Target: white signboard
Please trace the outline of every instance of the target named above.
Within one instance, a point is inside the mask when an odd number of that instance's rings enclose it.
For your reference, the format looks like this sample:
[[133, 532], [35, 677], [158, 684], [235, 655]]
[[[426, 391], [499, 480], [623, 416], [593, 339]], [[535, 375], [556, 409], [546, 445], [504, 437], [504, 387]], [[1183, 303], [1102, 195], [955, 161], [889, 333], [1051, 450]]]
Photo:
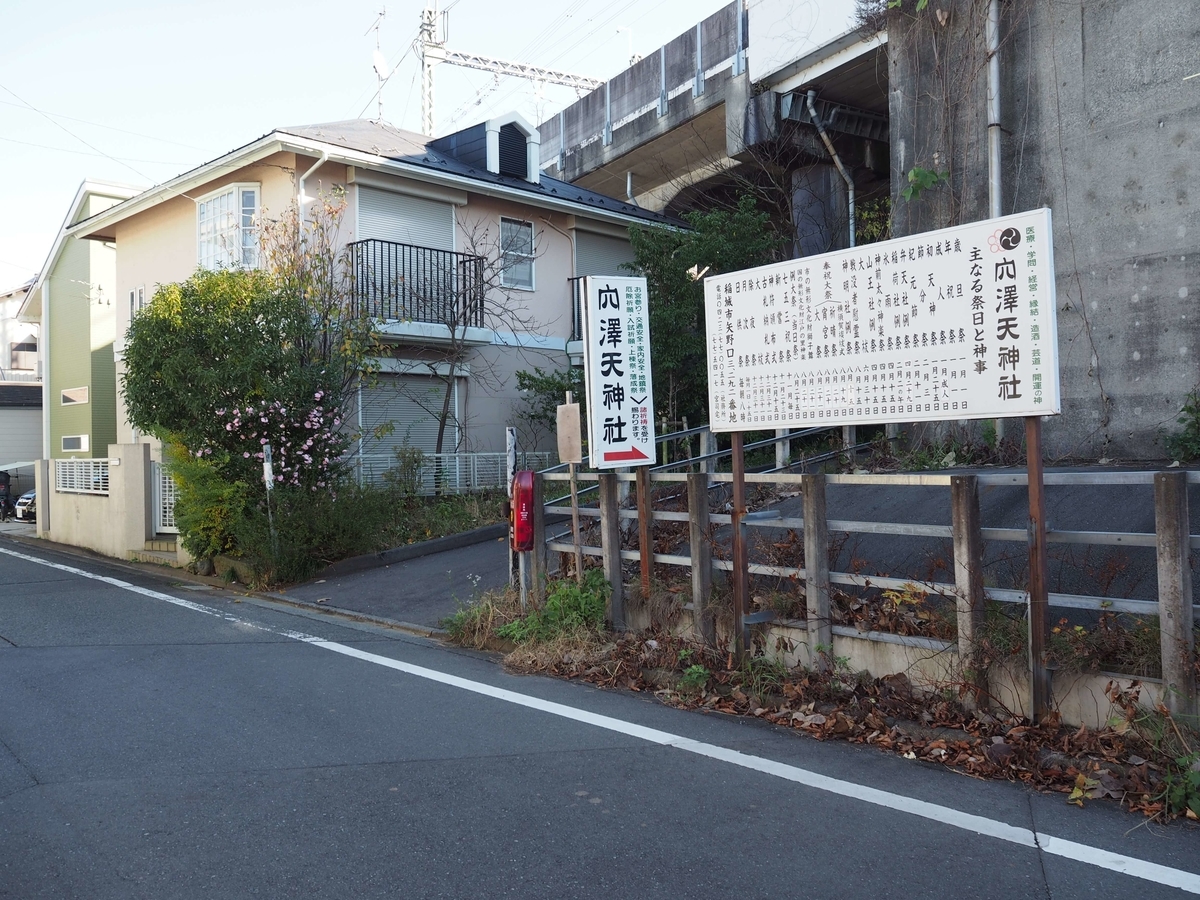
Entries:
[[587, 276], [583, 286], [584, 360], [589, 436], [590, 463], [593, 468], [602, 469], [652, 464], [656, 458], [647, 288], [645, 278]]
[[827, 425], [928, 421], [1058, 414], [1060, 403], [1050, 209], [1040, 210], [707, 278], [705, 288], [711, 428], [722, 432]]

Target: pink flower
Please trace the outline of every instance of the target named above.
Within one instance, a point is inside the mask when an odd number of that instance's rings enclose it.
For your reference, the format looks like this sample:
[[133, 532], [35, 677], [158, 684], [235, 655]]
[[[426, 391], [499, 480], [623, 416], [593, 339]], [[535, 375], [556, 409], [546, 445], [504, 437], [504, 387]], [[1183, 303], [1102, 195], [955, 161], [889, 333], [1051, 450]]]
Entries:
[[250, 457], [250, 453], [248, 452], [244, 452], [243, 456], [244, 458], [248, 458]]

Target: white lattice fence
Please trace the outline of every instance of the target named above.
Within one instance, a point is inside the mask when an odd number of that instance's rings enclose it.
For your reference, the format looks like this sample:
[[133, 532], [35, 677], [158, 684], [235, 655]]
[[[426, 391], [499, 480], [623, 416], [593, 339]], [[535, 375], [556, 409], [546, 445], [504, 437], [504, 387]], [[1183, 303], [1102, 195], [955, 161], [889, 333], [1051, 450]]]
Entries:
[[154, 489], [155, 533], [179, 533], [175, 517], [175, 507], [178, 496], [178, 488], [176, 483], [165, 467], [160, 463], [152, 462], [152, 476]]
[[83, 493], [105, 495], [109, 495], [109, 461], [105, 459], [55, 459], [55, 491], [62, 493]]

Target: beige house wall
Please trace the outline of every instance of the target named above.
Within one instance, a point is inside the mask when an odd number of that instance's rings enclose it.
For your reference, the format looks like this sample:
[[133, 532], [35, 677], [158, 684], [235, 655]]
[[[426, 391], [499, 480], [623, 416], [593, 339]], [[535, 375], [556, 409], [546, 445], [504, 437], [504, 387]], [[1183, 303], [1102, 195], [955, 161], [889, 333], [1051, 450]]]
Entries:
[[[459, 382], [459, 407], [462, 418], [462, 449], [484, 453], [504, 450], [504, 427], [516, 424], [524, 401], [516, 387], [516, 372], [533, 368], [560, 369], [570, 365], [565, 346], [572, 331], [573, 303], [570, 278], [574, 276], [576, 215], [547, 212], [536, 205], [474, 192], [432, 188], [415, 179], [388, 178], [419, 193], [454, 195], [467, 203], [455, 206], [455, 251], [498, 258], [502, 216], [532, 222], [535, 236], [534, 289], [493, 288], [485, 302], [498, 314], [487, 317], [496, 334], [491, 345], [470, 350], [467, 361], [472, 373]], [[231, 172], [114, 225], [117, 244], [116, 297], [118, 441], [130, 443], [139, 438], [127, 421], [119, 387], [124, 374], [123, 345], [130, 318], [129, 291], [143, 288], [148, 303], [159, 285], [187, 279], [197, 267], [196, 200], [234, 183], [258, 183], [261, 187], [261, 207], [267, 219], [282, 214], [296, 198], [300, 176], [309, 172], [320, 157], [281, 152]], [[344, 244], [356, 240], [355, 183], [346, 165], [326, 161], [306, 176], [305, 193], [311, 203], [337, 186], [347, 188], [347, 204], [338, 235]], [[412, 341], [391, 341], [392, 353], [402, 360], [441, 355], [424, 349]], [[608, 230], [620, 235], [622, 229], [611, 225]], [[374, 172], [361, 177], [386, 178]]]
[[[123, 346], [130, 319], [129, 292], [143, 289], [148, 304], [160, 285], [183, 281], [196, 271], [198, 263], [197, 200], [232, 184], [255, 183], [260, 185], [260, 209], [266, 218], [275, 218], [284, 213], [295, 200], [298, 180], [318, 159], [277, 152], [251, 165], [230, 171], [182, 196], [173, 198], [116, 224], [115, 231], [117, 246], [116, 280], [117, 394], [124, 374]], [[346, 166], [326, 162], [306, 181], [306, 195], [312, 197], [345, 183]], [[128, 422], [123, 403], [118, 399], [117, 439], [127, 444], [134, 441], [133, 429]], [[341, 229], [342, 236], [353, 232], [353, 213], [349, 208]]]

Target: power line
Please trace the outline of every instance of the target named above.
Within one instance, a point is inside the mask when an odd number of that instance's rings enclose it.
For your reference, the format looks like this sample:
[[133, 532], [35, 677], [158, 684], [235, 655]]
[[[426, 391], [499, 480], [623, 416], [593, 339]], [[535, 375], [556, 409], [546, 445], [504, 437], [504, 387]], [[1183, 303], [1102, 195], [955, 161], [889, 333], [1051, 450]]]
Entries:
[[[176, 141], [165, 138], [120, 128], [62, 114], [42, 112], [43, 115], [58, 119], [64, 119], [92, 126], [173, 145], [204, 152], [205, 148]], [[21, 109], [26, 109], [38, 112], [27, 105], [0, 100], [0, 104]]]
[[171, 166], [179, 166], [187, 164], [168, 161], [113, 157], [103, 153], [94, 153], [86, 151], [82, 151], [31, 142], [0, 136], [0, 140], [20, 145], [42, 149], [46, 149], [59, 152], [94, 157], [106, 158], [119, 161], [122, 159], [132, 162]]
[[127, 168], [146, 181], [153, 181], [151, 178], [129, 164], [106, 153], [65, 127], [50, 116], [28, 102], [4, 85], [0, 83], [0, 88], [15, 98], [27, 107], [45, 118], [54, 125], [98, 154], [111, 160]]

